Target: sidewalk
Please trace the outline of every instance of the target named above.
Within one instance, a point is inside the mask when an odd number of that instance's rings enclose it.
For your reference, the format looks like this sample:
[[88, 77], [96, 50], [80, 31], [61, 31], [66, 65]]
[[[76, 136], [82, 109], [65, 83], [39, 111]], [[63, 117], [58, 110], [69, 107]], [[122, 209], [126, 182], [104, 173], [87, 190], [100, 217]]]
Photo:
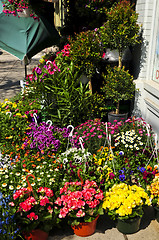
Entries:
[[[18, 93], [19, 93], [21, 89], [20, 84], [20, 80], [23, 80], [25, 76], [25, 67], [23, 61], [20, 60], [16, 57], [8, 53], [1, 49], [0, 50], [0, 102], [7, 98], [9, 99], [13, 97]], [[29, 65], [27, 65], [27, 74], [31, 73], [33, 68], [38, 65], [39, 60], [44, 53], [45, 52], [40, 52], [40, 53], [34, 56], [31, 61]]]
[[[83, 239], [90, 240], [143, 240], [141, 239], [148, 240], [159, 240], [159, 224], [154, 218], [154, 213], [152, 208], [148, 208], [141, 222], [140, 229], [137, 233], [129, 235], [124, 235], [117, 230], [114, 224], [114, 222], [109, 219], [106, 215], [100, 216], [97, 223], [97, 227], [95, 233], [91, 236], [83, 238], [78, 236], [74, 235], [73, 231], [70, 226], [64, 224], [61, 229], [57, 228], [53, 229], [49, 236], [48, 240], [79, 240]], [[6, 98], [10, 98], [16, 95], [16, 93], [20, 92], [20, 80], [23, 80], [25, 74], [24, 65], [20, 60], [4, 51], [0, 49], [0, 101], [2, 101]], [[41, 56], [44, 55], [44, 52], [40, 52], [40, 53], [33, 57], [30, 64], [27, 67], [28, 74], [31, 73], [33, 67], [36, 67]]]

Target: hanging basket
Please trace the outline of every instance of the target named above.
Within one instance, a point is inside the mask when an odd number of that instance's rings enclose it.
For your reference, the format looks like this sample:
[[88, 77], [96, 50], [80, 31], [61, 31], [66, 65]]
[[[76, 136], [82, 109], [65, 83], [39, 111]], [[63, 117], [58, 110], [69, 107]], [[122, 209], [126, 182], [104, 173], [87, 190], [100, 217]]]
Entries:
[[95, 232], [96, 228], [97, 221], [99, 217], [99, 215], [91, 222], [85, 222], [81, 223], [78, 225], [71, 226], [74, 231], [74, 232], [77, 236], [86, 237], [91, 235]]
[[48, 238], [48, 233], [45, 232], [39, 229], [34, 229], [36, 230], [32, 230], [32, 231], [27, 233], [23, 233], [24, 239], [27, 240], [47, 240]]
[[118, 230], [119, 231], [124, 234], [132, 234], [138, 231], [140, 227], [141, 218], [139, 217], [134, 218], [125, 220], [118, 219], [117, 221], [117, 225], [116, 226]]

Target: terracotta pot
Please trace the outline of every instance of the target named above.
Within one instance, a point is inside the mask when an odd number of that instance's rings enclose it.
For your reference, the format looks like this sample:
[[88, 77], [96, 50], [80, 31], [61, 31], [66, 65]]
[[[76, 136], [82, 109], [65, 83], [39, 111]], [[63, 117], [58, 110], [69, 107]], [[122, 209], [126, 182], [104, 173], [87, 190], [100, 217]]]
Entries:
[[91, 235], [95, 232], [96, 228], [97, 220], [99, 218], [99, 214], [92, 222], [85, 222], [78, 224], [80, 225], [71, 226], [74, 231], [74, 232], [77, 236], [86, 237]]
[[49, 234], [39, 229], [34, 229], [36, 230], [32, 230], [32, 231], [27, 233], [23, 233], [24, 238], [27, 240], [47, 240], [48, 238], [48, 236]]

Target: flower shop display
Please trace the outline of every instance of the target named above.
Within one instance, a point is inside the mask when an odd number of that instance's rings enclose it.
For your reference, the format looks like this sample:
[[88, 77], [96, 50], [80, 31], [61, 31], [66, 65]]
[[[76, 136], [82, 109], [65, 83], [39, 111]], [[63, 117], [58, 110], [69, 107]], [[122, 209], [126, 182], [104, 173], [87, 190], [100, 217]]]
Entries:
[[[45, 187], [41, 187], [37, 189], [36, 188], [32, 188], [30, 184], [29, 185], [28, 177], [33, 177], [35, 176], [31, 174], [27, 176], [28, 187], [26, 188], [21, 188], [14, 193], [9, 204], [13, 210], [15, 214], [16, 222], [17, 224], [20, 228], [24, 236], [26, 235], [26, 236], [33, 230], [39, 229], [47, 233], [50, 231], [54, 223], [53, 218], [54, 218], [53, 207], [54, 202], [53, 197], [54, 196], [53, 191], [49, 188]], [[26, 237], [25, 239], [30, 239]]]
[[124, 183], [119, 183], [121, 184], [116, 184], [106, 192], [105, 197], [103, 201], [103, 207], [111, 218], [115, 220], [126, 222], [126, 227], [124, 230], [121, 226], [120, 228], [120, 223], [117, 223], [117, 226], [118, 230], [125, 234], [133, 233], [139, 230], [139, 224], [135, 225], [137, 226], [136, 230], [135, 228], [128, 227], [135, 218], [141, 218], [143, 215], [143, 206], [145, 205], [149, 205], [151, 204], [148, 195], [144, 189], [136, 185], [128, 185]]
[[[84, 182], [81, 178], [81, 182], [75, 181], [77, 182], [66, 182], [62, 188], [60, 190], [60, 196], [56, 199], [55, 204], [55, 211], [58, 215], [59, 219], [66, 219], [71, 226], [75, 226], [77, 229], [82, 227], [79, 223], [84, 223], [91, 222], [97, 218], [97, 216], [103, 214], [102, 207], [103, 193], [98, 187], [98, 186], [95, 181], [91, 181], [87, 180]], [[95, 229], [90, 233], [93, 234]], [[76, 233], [79, 234], [81, 233]]]

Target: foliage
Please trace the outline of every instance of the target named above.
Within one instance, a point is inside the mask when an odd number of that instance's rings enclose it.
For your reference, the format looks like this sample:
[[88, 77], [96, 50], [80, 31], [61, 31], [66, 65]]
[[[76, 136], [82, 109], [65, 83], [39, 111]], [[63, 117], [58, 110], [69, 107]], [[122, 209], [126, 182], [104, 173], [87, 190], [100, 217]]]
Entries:
[[135, 85], [133, 82], [133, 76], [130, 75], [129, 72], [124, 69], [124, 68], [125, 67], [121, 68], [115, 66], [113, 69], [109, 68], [107, 70], [107, 74], [103, 74], [104, 79], [103, 86], [101, 90], [104, 94], [105, 93], [106, 98], [111, 99], [116, 105], [116, 114], [120, 113], [119, 112], [119, 102], [122, 100], [130, 100], [134, 97]]
[[29, 76], [27, 84], [27, 93], [32, 96], [36, 94], [41, 102], [42, 108], [45, 115], [45, 119], [49, 117], [56, 126], [62, 127], [66, 126], [70, 124], [77, 125], [77, 123], [88, 119], [91, 114], [90, 103], [91, 105], [91, 96], [88, 85], [83, 85], [80, 81], [81, 73], [79, 69], [76, 69], [73, 63], [70, 59], [69, 54], [70, 45], [66, 45], [63, 50], [61, 50], [53, 61], [47, 61], [45, 65], [40, 66], [35, 69], [32, 76]]
[[86, 76], [91, 77], [93, 73], [95, 73], [97, 67], [99, 63], [102, 58], [102, 55], [103, 51], [100, 43], [100, 39], [97, 33], [97, 29], [91, 31], [89, 30], [85, 32], [79, 32], [81, 33], [75, 35], [75, 37], [70, 40], [70, 57], [74, 64], [77, 69], [80, 69], [81, 73], [86, 74]]
[[138, 15], [133, 8], [133, 4], [132, 6], [129, 1], [125, 0], [123, 0], [116, 3], [114, 4], [107, 13], [107, 18], [108, 20], [101, 26], [99, 31], [101, 35], [101, 39], [102, 43], [106, 48], [117, 49], [119, 53], [119, 58], [120, 56], [119, 63], [119, 64], [121, 68], [121, 63], [120, 63], [123, 52], [126, 48], [137, 43], [139, 43], [139, 33], [140, 27], [137, 22], [138, 16]]
[[54, 204], [53, 197], [53, 191], [49, 188], [45, 187], [41, 187], [33, 191], [33, 189], [31, 188], [22, 188], [18, 190], [14, 193], [10, 203], [9, 204], [13, 210], [14, 211], [16, 220], [18, 226], [19, 225], [21, 229], [21, 231], [25, 231], [27, 232], [32, 230], [38, 228], [46, 232], [49, 232], [53, 225], [53, 202]]
[[118, 219], [116, 218], [122, 219], [126, 219], [133, 218], [138, 216], [142, 217], [143, 213], [142, 209], [144, 205], [150, 205], [150, 201], [148, 196], [144, 189], [136, 185], [131, 186], [124, 183], [120, 183], [122, 184], [116, 184], [107, 192], [103, 201], [103, 207], [108, 213], [112, 219]]
[[25, 136], [25, 131], [29, 122], [34, 120], [33, 115], [36, 114], [40, 115], [41, 110], [39, 109], [39, 105], [37, 100], [33, 100], [26, 98], [22, 97], [18, 99], [13, 101], [9, 101], [8, 99], [5, 99], [4, 102], [0, 103], [0, 123], [1, 127], [0, 138], [0, 147], [1, 151], [3, 151], [7, 153], [14, 152], [17, 145], [21, 145], [23, 137]]
[[[102, 25], [105, 20], [105, 14], [99, 11], [97, 13], [97, 10], [99, 10], [105, 7], [107, 8], [111, 7], [115, 0], [94, 1], [86, 0], [82, 0], [70, 1], [64, 0], [63, 2], [65, 9], [67, 9], [64, 22], [64, 26], [60, 31], [63, 36], [74, 35], [74, 33], [78, 33], [86, 29], [87, 30], [91, 30]], [[92, 10], [96, 9], [95, 10], [95, 11]]]
[[99, 214], [103, 214], [102, 207], [103, 193], [98, 187], [95, 181], [91, 181], [87, 180], [84, 182], [67, 182], [65, 183], [63, 188], [60, 189], [60, 197], [57, 198], [55, 202], [56, 206], [55, 207], [55, 211], [58, 215], [59, 219], [61, 219], [66, 218], [69, 224], [75, 226], [73, 225], [77, 225], [81, 222], [90, 222], [96, 218]]

